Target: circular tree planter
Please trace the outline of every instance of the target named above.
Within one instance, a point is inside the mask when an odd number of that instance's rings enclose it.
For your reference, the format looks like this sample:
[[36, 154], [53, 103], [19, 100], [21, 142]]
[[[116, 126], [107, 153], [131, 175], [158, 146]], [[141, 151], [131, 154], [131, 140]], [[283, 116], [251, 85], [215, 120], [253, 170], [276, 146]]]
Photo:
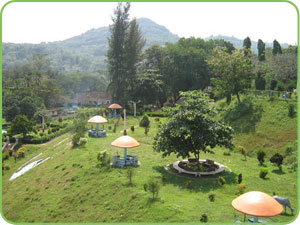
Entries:
[[[181, 167], [180, 168], [180, 163], [186, 163], [186, 164], [190, 161], [186, 160], [181, 160], [183, 161], [177, 161], [173, 163], [173, 168], [176, 170], [180, 173], [190, 174], [195, 176], [195, 177], [199, 176], [197, 177], [208, 175], [213, 175], [221, 173], [225, 170], [226, 167], [223, 165], [216, 162], [213, 162], [213, 164], [217, 169], [213, 171], [205, 172], [193, 171], [187, 170]], [[208, 160], [199, 160], [200, 163], [204, 163]]]

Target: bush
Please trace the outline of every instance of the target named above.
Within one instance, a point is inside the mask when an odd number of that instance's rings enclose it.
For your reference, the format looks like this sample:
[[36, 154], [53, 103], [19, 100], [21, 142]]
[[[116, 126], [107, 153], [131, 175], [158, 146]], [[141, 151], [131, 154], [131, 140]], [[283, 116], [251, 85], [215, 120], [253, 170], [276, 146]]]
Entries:
[[130, 167], [127, 171], [127, 176], [129, 180], [129, 184], [132, 185], [132, 179], [134, 175], [134, 170], [131, 168]]
[[207, 223], [208, 221], [208, 216], [205, 214], [204, 213], [201, 217], [200, 222], [202, 222]]
[[228, 150], [225, 150], [223, 153], [224, 156], [230, 156], [231, 154], [232, 153]]
[[259, 176], [260, 178], [265, 179], [267, 175], [269, 172], [270, 171], [266, 168], [262, 168], [260, 171]]
[[150, 127], [145, 127], [145, 135], [148, 136], [149, 128]]
[[106, 150], [103, 151], [99, 153], [98, 152], [97, 159], [99, 163], [97, 166], [97, 167], [102, 168], [100, 167], [105, 167], [110, 168], [110, 156], [107, 152]]
[[158, 118], [153, 119], [157, 122], [161, 120]]
[[147, 116], [152, 117], [167, 117], [167, 114], [166, 113], [161, 111], [162, 112], [149, 112], [148, 111]]
[[139, 125], [141, 127], [145, 127], [145, 128], [150, 126], [150, 121], [148, 117], [146, 116], [144, 116], [140, 122]]
[[244, 156], [246, 162], [247, 153], [246, 149], [244, 148], [246, 147], [240, 146], [239, 145], [238, 149], [240, 153]]
[[270, 159], [270, 162], [276, 164], [278, 167], [281, 172], [282, 170], [283, 159], [284, 159], [282, 155], [278, 153], [274, 154]]
[[294, 117], [296, 113], [295, 114], [295, 109], [294, 104], [289, 104], [288, 107], [288, 116], [292, 118]]
[[48, 135], [52, 133], [53, 132], [49, 129], [47, 133], [48, 133]]
[[42, 136], [40, 137], [44, 136], [44, 133], [39, 133], [39, 136]]
[[276, 90], [279, 91], [284, 91], [285, 90], [285, 86], [283, 82], [279, 81], [278, 81], [276, 86]]
[[148, 190], [148, 184], [145, 183], [143, 186], [145, 192], [149, 191]]
[[17, 158], [24, 158], [25, 156], [26, 148], [24, 147], [22, 147], [18, 149], [17, 154]]
[[241, 184], [237, 184], [237, 189], [238, 187], [239, 194], [243, 194], [246, 188], [246, 185], [243, 183], [239, 183]]
[[225, 177], [221, 176], [219, 178], [219, 183], [222, 185], [226, 184], [226, 180]]
[[80, 138], [78, 144], [80, 146], [84, 146], [87, 142], [87, 138]]
[[153, 199], [158, 196], [160, 188], [160, 184], [159, 184], [158, 180], [154, 179], [155, 178], [151, 178], [148, 180], [147, 189], [148, 190], [152, 193], [152, 199]]
[[186, 182], [186, 188], [189, 189], [192, 187], [192, 181], [190, 180]]
[[265, 162], [264, 158], [266, 154], [263, 150], [262, 151], [261, 149], [257, 151], [257, 158], [261, 166], [262, 164], [263, 166], [264, 160]]
[[79, 146], [80, 136], [81, 135], [75, 134], [74, 134], [72, 138], [72, 143], [74, 147]]
[[209, 196], [208, 196], [211, 202], [213, 202], [215, 199], [215, 194], [209, 194]]

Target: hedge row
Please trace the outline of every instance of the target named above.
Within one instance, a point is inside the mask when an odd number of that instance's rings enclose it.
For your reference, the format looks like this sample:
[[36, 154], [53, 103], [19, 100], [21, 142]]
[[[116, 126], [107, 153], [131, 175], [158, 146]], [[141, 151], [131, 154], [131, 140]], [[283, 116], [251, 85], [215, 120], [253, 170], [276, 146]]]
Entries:
[[150, 117], [167, 117], [167, 114], [164, 112], [147, 112], [146, 115]]

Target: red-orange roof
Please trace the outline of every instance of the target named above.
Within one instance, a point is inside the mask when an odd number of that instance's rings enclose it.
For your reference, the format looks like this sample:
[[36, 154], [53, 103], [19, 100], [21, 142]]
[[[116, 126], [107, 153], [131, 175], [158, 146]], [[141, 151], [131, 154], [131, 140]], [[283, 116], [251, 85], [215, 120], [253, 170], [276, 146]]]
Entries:
[[277, 202], [274, 198], [265, 193], [257, 191], [251, 191], [253, 192], [248, 192], [238, 197], [232, 201], [232, 205], [234, 209], [244, 214], [260, 217], [270, 217], [275, 216], [279, 214], [283, 211], [283, 208], [281, 204]]
[[114, 109], [120, 109], [123, 107], [118, 104], [112, 104], [107, 108]]
[[107, 121], [104, 117], [100, 116], [95, 116], [91, 118], [88, 120], [88, 123], [106, 123]]
[[112, 146], [124, 148], [131, 148], [136, 147], [140, 145], [135, 139], [129, 136], [125, 135], [126, 136], [122, 136], [118, 138], [111, 143]]

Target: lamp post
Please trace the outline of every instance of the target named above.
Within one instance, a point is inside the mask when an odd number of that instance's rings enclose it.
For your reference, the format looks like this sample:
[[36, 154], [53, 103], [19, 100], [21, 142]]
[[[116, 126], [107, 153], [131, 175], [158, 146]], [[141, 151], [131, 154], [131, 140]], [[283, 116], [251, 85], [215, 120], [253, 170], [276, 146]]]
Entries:
[[134, 110], [134, 117], [136, 117], [136, 104], [140, 103], [142, 101], [138, 100], [139, 101], [135, 102], [131, 100], [129, 102], [133, 104]]

